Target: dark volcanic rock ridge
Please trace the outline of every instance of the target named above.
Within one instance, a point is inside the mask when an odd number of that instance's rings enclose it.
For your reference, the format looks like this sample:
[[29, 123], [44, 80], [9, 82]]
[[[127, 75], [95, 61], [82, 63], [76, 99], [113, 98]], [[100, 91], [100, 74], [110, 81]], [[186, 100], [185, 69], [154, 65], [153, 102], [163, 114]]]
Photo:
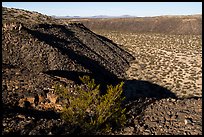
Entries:
[[[79, 76], [88, 75], [95, 79], [97, 83], [103, 83], [104, 85], [117, 83], [119, 79], [124, 79], [126, 76], [125, 71], [129, 66], [130, 62], [135, 59], [134, 57], [116, 44], [104, 37], [96, 34], [86, 28], [83, 24], [71, 22], [66, 24], [41, 14], [22, 10], [12, 9], [2, 7], [3, 12], [2, 33], [2, 42], [3, 84], [9, 91], [14, 90], [13, 92], [27, 94], [28, 92], [30, 96], [34, 96], [35, 93], [41, 94], [45, 88], [51, 88], [57, 80], [66, 85], [69, 83], [79, 83]], [[4, 95], [3, 98], [4, 102], [9, 99]]]

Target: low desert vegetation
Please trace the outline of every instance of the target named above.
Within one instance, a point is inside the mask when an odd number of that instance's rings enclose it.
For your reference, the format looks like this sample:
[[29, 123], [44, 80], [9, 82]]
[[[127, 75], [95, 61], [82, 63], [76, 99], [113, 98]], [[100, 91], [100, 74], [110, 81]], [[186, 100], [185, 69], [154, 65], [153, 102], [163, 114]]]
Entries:
[[[133, 61], [130, 67], [126, 73], [130, 79], [144, 80], [152, 82], [160, 85], [166, 88], [174, 93], [179, 97], [187, 97], [192, 93], [197, 96], [202, 97], [202, 75], [201, 71], [202, 65], [202, 40], [201, 35], [180, 35], [152, 33], [123, 33], [115, 31], [100, 31], [94, 30], [96, 33], [101, 35], [110, 39], [115, 43], [119, 44], [133, 55], [137, 60]], [[178, 86], [177, 81], [180, 81]], [[188, 84], [184, 83], [188, 82]]]
[[109, 85], [107, 87], [107, 91], [105, 95], [100, 95], [100, 88], [99, 90], [100, 85], [96, 85], [94, 79], [90, 79], [90, 77], [88, 76], [82, 76], [84, 77], [80, 77], [81, 82], [82, 80], [83, 86], [78, 86], [76, 92], [73, 94], [67, 92], [67, 88], [59, 85], [55, 85], [55, 91], [63, 98], [68, 100], [68, 102], [64, 107], [61, 114], [62, 119], [64, 119], [71, 127], [70, 133], [79, 134], [96, 134], [102, 132], [110, 132], [114, 129], [125, 126], [126, 121], [125, 110], [126, 109], [121, 107], [121, 104], [125, 97], [122, 97], [121, 94], [123, 92], [122, 87], [124, 83], [122, 82], [115, 86]]

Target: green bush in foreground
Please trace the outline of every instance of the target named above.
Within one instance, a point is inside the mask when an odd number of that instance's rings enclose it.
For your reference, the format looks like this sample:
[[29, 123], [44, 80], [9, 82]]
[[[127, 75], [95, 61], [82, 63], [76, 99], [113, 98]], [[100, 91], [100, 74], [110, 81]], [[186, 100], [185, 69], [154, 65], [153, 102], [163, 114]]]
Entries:
[[100, 92], [99, 87], [101, 85], [96, 85], [93, 78], [91, 80], [89, 76], [83, 76], [85, 77], [80, 77], [80, 79], [83, 83], [86, 86], [82, 87], [78, 86], [76, 91], [77, 95], [72, 95], [67, 93], [65, 87], [61, 87], [58, 85], [55, 86], [55, 91], [61, 96], [62, 96], [67, 99], [69, 103], [63, 108], [61, 116], [67, 123], [71, 125], [73, 133], [77, 132], [81, 134], [93, 134], [97, 132], [107, 132], [112, 130], [112, 127], [118, 127], [123, 126], [126, 122], [125, 109], [121, 108], [121, 102], [125, 99], [121, 97], [123, 82], [115, 86], [109, 85], [111, 86], [107, 86], [107, 93], [104, 95], [100, 96], [99, 93]]

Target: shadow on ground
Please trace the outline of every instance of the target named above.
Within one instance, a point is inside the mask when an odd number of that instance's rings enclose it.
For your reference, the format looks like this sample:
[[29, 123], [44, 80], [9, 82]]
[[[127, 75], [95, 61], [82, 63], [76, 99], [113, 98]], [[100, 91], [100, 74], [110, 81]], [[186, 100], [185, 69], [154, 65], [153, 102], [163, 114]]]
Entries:
[[13, 113], [16, 114], [18, 113], [19, 114], [25, 115], [26, 117], [30, 116], [31, 117], [36, 117], [34, 118], [38, 120], [42, 118], [51, 119], [56, 119], [60, 118], [60, 117], [59, 113], [57, 113], [53, 110], [44, 111], [40, 111], [35, 109], [29, 108], [23, 108], [16, 106], [10, 106], [9, 104], [9, 106], [5, 104], [3, 104], [3, 109], [5, 113], [3, 114], [9, 117], [9, 114]]
[[[88, 48], [85, 44], [76, 37], [74, 32], [65, 27], [60, 25], [57, 25], [52, 27], [61, 28], [63, 32], [64, 33], [69, 37], [70, 37], [75, 40], [73, 41], [69, 41], [65, 39], [62, 39], [50, 34], [43, 33], [39, 31], [26, 28], [27, 32], [42, 41], [57, 49], [69, 58], [75, 61], [82, 66], [90, 71], [90, 73], [73, 71], [59, 70], [50, 70], [43, 73], [45, 73], [54, 76], [58, 76], [72, 80], [77, 83], [80, 83], [79, 76], [88, 75], [96, 80], [96, 83], [101, 85], [102, 89], [102, 91], [105, 91], [106, 87], [111, 84], [114, 85], [118, 84], [119, 82], [124, 81], [124, 88], [123, 86], [124, 92], [123, 94], [126, 98], [125, 103], [136, 100], [140, 98], [154, 98], [154, 100], [158, 100], [164, 98], [176, 98], [175, 94], [169, 90], [159, 85], [151, 83], [151, 82], [139, 80], [132, 80], [120, 79], [114, 74], [108, 70], [107, 71], [106, 67], [100, 64], [96, 61], [84, 55], [82, 55], [74, 51], [69, 46], [69, 44], [74, 42], [80, 46], [84, 48]], [[95, 34], [103, 42], [108, 42], [113, 44], [115, 48], [119, 48], [122, 53], [122, 51], [126, 52], [111, 40], [110, 40], [105, 37]], [[47, 25], [39, 25], [38, 27], [46, 28], [46, 26]], [[89, 49], [90, 51], [95, 53], [93, 50]], [[147, 103], [143, 106], [146, 107]], [[128, 53], [128, 55], [132, 56], [132, 55]], [[121, 58], [122, 60], [124, 58], [122, 56]], [[130, 61], [126, 63], [130, 64]], [[48, 27], [47, 27], [48, 30], [50, 28]], [[127, 59], [124, 59], [125, 60], [127, 61]]]
[[163, 87], [157, 84], [152, 83], [148, 81], [141, 80], [137, 80], [133, 79], [135, 80], [123, 80], [125, 84], [124, 85], [123, 90], [124, 88], [124, 94], [126, 97], [128, 101], [130, 101], [139, 98], [153, 98], [157, 99], [168, 98], [176, 98], [176, 95], [172, 92], [166, 88]]
[[[124, 85], [123, 90], [124, 90], [123, 95], [127, 98], [124, 102], [125, 105], [132, 101], [140, 100], [137, 105], [138, 110], [138, 114], [141, 114], [144, 109], [151, 103], [157, 100], [164, 98], [176, 98], [175, 94], [169, 90], [161, 86], [147, 81], [137, 80], [128, 80], [119, 78], [114, 74], [108, 70], [98, 62], [84, 55], [79, 54], [70, 48], [66, 46], [70, 44], [70, 42], [64, 39], [60, 39], [53, 35], [47, 34], [34, 30], [27, 29], [27, 32], [35, 37], [39, 40], [44, 42], [57, 49], [69, 58], [75, 61], [82, 66], [90, 71], [90, 73], [84, 72], [73, 71], [57, 70], [50, 70], [43, 72], [49, 75], [62, 77], [73, 81], [80, 84], [79, 76], [87, 75], [96, 80], [96, 83], [101, 85], [102, 92], [106, 90], [107, 85], [115, 85], [123, 81]], [[52, 111], [39, 111], [35, 110], [16, 107], [14, 108], [5, 106], [4, 107], [7, 111], [7, 113], [20, 113], [25, 115], [32, 116], [38, 119], [43, 118], [50, 119], [54, 119], [59, 118], [59, 115]], [[110, 40], [104, 37], [100, 36], [101, 39], [105, 42], [112, 42], [115, 46], [120, 47], [114, 43]], [[62, 28], [64, 32], [68, 35], [74, 36], [74, 33], [69, 31], [64, 28]], [[87, 46], [78, 40], [74, 40], [81, 46]], [[152, 99], [152, 101], [145, 101], [146, 97]], [[12, 65], [7, 67], [13, 67]], [[61, 27], [60, 25], [56, 27]], [[121, 51], [124, 50], [120, 48]], [[89, 52], [94, 52], [93, 50]], [[45, 27], [47, 26], [42, 26]], [[125, 57], [120, 57], [123, 58]]]
[[[60, 114], [55, 112], [54, 110], [41, 111], [31, 108], [23, 108], [16, 106], [12, 106], [5, 104], [3, 104], [3, 108], [2, 109], [4, 113], [3, 114], [3, 118], [7, 120], [12, 120], [12, 122], [16, 122], [16, 127], [12, 127], [15, 129], [13, 129], [9, 132], [3, 134], [6, 135], [22, 135], [22, 132], [24, 135], [28, 135], [32, 132], [36, 132], [36, 134], [45, 135], [47, 135], [51, 130], [53, 134], [54, 133], [59, 134], [63, 131], [65, 132], [66, 128], [65, 127], [69, 125], [63, 124], [61, 126], [57, 124], [56, 126], [51, 126], [51, 128], [46, 127], [46, 126], [43, 129], [39, 128], [40, 121], [43, 122], [42, 120], [44, 120], [46, 119], [45, 125], [47, 124], [46, 122], [51, 122], [51, 121], [60, 119]], [[18, 128], [21, 126], [23, 126], [23, 122], [25, 125], [26, 120], [27, 122], [24, 128]], [[31, 120], [31, 122], [29, 122], [30, 120], [27, 119], [32, 117], [35, 118]], [[36, 129], [35, 130], [38, 128], [37, 132], [32, 129]], [[20, 117], [17, 116], [24, 116], [24, 118]], [[2, 129], [2, 131], [4, 127], [5, 128], [4, 126]], [[17, 126], [18, 123], [18, 127]], [[11, 125], [11, 122], [10, 123]]]

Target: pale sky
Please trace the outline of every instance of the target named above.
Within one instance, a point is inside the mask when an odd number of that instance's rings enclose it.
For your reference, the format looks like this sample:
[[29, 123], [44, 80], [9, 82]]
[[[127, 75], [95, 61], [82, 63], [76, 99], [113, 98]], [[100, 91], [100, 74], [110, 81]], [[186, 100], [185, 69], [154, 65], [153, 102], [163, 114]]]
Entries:
[[202, 14], [202, 2], [2, 2], [2, 6], [5, 7], [15, 8], [28, 10], [31, 11], [37, 11], [37, 12], [51, 16], [53, 15], [58, 16], [88, 16], [103, 15], [114, 16], [129, 15], [141, 17], [148, 16], [172, 15], [183, 15]]

